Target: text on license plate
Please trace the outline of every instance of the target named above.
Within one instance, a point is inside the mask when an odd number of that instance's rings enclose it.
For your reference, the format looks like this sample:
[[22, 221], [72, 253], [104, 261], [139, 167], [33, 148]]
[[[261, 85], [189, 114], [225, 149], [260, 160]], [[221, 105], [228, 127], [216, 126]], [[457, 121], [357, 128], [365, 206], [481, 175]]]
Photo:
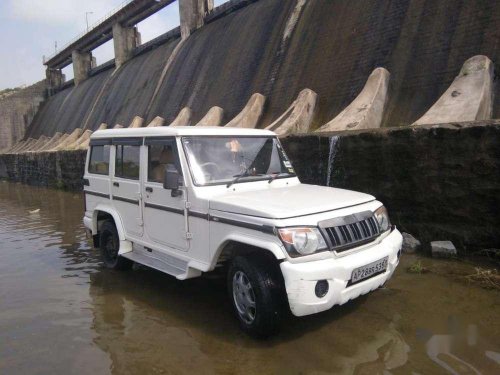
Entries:
[[388, 262], [388, 257], [386, 257], [371, 263], [355, 269], [352, 272], [350, 284], [353, 284], [359, 281], [380, 273], [385, 272]]

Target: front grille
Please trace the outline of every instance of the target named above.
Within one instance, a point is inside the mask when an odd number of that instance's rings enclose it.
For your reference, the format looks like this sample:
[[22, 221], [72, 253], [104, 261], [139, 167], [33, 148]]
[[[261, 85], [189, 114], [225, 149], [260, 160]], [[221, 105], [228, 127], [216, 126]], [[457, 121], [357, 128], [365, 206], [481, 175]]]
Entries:
[[337, 252], [341, 252], [371, 241], [377, 237], [380, 233], [378, 225], [371, 211], [364, 212], [344, 217], [327, 220], [318, 223], [320, 228], [323, 232], [329, 244], [330, 249]]

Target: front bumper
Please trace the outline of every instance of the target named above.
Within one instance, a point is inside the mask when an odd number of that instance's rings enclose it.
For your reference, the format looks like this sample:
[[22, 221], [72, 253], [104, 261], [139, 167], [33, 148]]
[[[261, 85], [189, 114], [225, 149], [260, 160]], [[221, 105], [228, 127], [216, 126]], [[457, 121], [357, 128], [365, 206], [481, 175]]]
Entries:
[[[284, 279], [291, 311], [296, 316], [303, 316], [327, 310], [336, 305], [341, 305], [361, 295], [368, 293], [382, 285], [391, 277], [399, 262], [399, 256], [402, 244], [402, 235], [396, 228], [379, 243], [360, 251], [342, 257], [302, 263], [292, 263], [285, 261], [280, 264]], [[383, 258], [388, 256], [388, 265], [385, 272], [348, 287], [348, 282], [354, 269], [368, 264]], [[329, 285], [328, 293], [322, 298], [317, 297], [315, 293], [315, 287], [318, 280], [327, 280]]]

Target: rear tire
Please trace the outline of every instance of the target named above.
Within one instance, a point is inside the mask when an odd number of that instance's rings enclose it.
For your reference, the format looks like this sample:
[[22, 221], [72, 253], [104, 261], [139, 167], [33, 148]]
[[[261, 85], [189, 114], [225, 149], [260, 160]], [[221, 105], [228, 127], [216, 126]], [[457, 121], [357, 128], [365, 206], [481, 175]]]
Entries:
[[275, 264], [268, 258], [254, 254], [246, 257], [238, 256], [234, 258], [228, 271], [228, 290], [235, 314], [240, 324], [241, 329], [248, 334], [257, 338], [265, 338], [278, 333], [283, 312], [283, 283]]
[[100, 235], [100, 246], [101, 256], [104, 264], [106, 268], [118, 270], [128, 270], [132, 268], [133, 262], [130, 260], [118, 255], [120, 243], [116, 227], [113, 222], [108, 220], [109, 221], [104, 222], [101, 228]]

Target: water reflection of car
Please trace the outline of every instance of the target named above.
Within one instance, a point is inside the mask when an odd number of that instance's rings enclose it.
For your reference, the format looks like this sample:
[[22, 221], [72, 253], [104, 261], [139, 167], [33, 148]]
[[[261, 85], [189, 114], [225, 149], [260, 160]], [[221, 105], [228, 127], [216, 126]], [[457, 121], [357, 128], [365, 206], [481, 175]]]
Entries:
[[401, 234], [390, 223], [387, 212], [383, 205], [370, 195], [346, 190], [302, 184], [275, 134], [264, 130], [224, 128], [162, 127], [154, 128], [105, 130], [95, 132], [91, 138], [84, 177], [86, 205], [84, 223], [96, 246], [100, 248], [107, 268], [128, 269], [134, 261], [157, 269], [183, 280], [223, 267], [227, 270], [227, 284], [234, 309], [241, 326], [246, 332], [258, 336], [267, 336], [277, 331], [284, 306], [288, 306], [294, 315], [302, 316], [323, 311], [376, 289], [390, 278], [398, 264], [402, 239]]

